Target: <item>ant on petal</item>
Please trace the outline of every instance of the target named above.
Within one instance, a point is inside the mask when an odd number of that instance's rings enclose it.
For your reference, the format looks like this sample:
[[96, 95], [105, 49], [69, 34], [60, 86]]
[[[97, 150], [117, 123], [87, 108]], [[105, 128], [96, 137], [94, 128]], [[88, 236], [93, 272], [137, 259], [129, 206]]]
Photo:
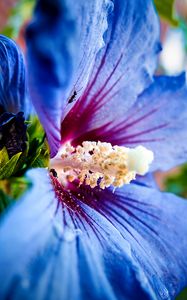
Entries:
[[70, 104], [76, 100], [77, 93], [80, 92], [82, 88], [80, 89], [77, 91], [76, 92], [75, 88], [72, 94], [68, 99], [68, 104]]
[[76, 98], [77, 94], [76, 90], [74, 90], [73, 94], [69, 97], [68, 102], [68, 104], [72, 103]]

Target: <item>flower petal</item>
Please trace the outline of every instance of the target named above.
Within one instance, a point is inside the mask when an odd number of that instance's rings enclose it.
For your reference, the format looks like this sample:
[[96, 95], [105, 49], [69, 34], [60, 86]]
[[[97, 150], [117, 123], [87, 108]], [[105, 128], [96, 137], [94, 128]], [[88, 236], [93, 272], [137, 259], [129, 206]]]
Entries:
[[165, 299], [175, 299], [176, 295], [187, 285], [187, 221], [186, 217], [187, 209], [187, 201], [170, 194], [161, 192], [152, 188], [134, 184], [130, 184], [114, 191], [108, 190], [92, 190], [87, 187], [80, 188], [79, 193], [86, 203], [109, 221], [121, 234], [124, 238], [131, 246], [134, 260], [138, 263], [139, 268], [143, 270], [151, 287], [154, 291], [157, 300]]
[[150, 187], [157, 189], [157, 188], [159, 189], [155, 179], [154, 173], [147, 173], [147, 174], [143, 176], [137, 175], [135, 180], [131, 181], [134, 182], [136, 184], [137, 184]]
[[0, 227], [0, 242], [2, 246], [0, 258], [0, 276], [1, 286], [0, 293], [1, 299], [9, 298], [14, 299], [73, 299], [108, 299], [115, 300], [119, 299], [136, 300], [156, 299], [150, 289], [143, 271], [138, 269], [132, 258], [130, 246], [111, 222], [72, 194], [68, 201], [64, 198], [64, 205], [57, 203], [49, 178], [44, 170], [34, 170], [29, 172], [29, 176], [34, 182], [32, 189], [5, 215]]
[[[155, 77], [154, 83], [140, 96], [132, 109], [136, 112], [140, 108], [135, 117], [128, 121], [125, 126], [128, 128], [124, 136], [123, 142], [130, 146], [136, 146], [137, 144], [141, 144], [147, 147], [153, 151], [155, 159], [151, 167], [152, 171], [160, 169], [161, 170], [167, 170], [187, 161], [187, 146], [186, 142], [187, 134], [187, 89], [185, 73], [184, 73], [176, 77], [165, 77], [167, 76]], [[126, 118], [130, 117], [130, 113]]]
[[[138, 98], [132, 107], [127, 111], [125, 115], [121, 118], [116, 115], [111, 122], [105, 121], [105, 124], [91, 129], [90, 130], [85, 126], [86, 130], [79, 136], [72, 141], [73, 144], [79, 144], [86, 140], [109, 142], [115, 145], [124, 145], [128, 147], [134, 147], [141, 144], [153, 151], [154, 155], [154, 160], [150, 170], [167, 170], [177, 165], [184, 163], [187, 159], [187, 148], [186, 144], [187, 132], [187, 90], [185, 74], [183, 72], [180, 76], [174, 77], [163, 76], [155, 77], [153, 84], [143, 93]], [[102, 118], [99, 112], [98, 117]], [[118, 107], [119, 112], [122, 107]], [[110, 107], [111, 111], [114, 107]]]
[[0, 113], [5, 112], [13, 113], [17, 113], [21, 111], [25, 111], [26, 105], [26, 96], [25, 73], [25, 67], [22, 53], [18, 47], [15, 42], [4, 36], [0, 35]]
[[154, 70], [156, 65], [157, 55], [160, 49], [159, 38], [159, 28], [157, 16], [153, 7], [152, 1], [146, 0], [131, 1], [123, 0], [113, 0], [114, 7], [108, 18], [109, 26], [104, 38], [106, 45], [98, 54], [87, 86], [73, 106], [67, 114], [62, 124], [62, 142], [72, 139], [83, 140], [83, 135], [87, 132], [106, 125], [114, 119], [122, 117], [130, 106], [131, 107], [139, 94], [150, 84]]
[[103, 132], [103, 139], [108, 141], [107, 137], [110, 136], [109, 141], [114, 144], [122, 144], [133, 148], [139, 144], [146, 146], [154, 152], [154, 161], [151, 167], [152, 171], [160, 169], [165, 170], [185, 162], [187, 159], [187, 146], [186, 142], [187, 134], [187, 89], [185, 75], [184, 73], [176, 77], [165, 77], [167, 76], [156, 77], [154, 82], [137, 100], [133, 107], [128, 112], [126, 115], [126, 119], [121, 122], [119, 121], [115, 122], [112, 129], [108, 129]]
[[41, 121], [46, 131], [51, 149], [51, 156], [55, 155], [59, 147], [61, 118], [64, 106], [76, 77], [76, 81], [80, 80], [83, 86], [89, 74], [89, 70], [93, 64], [95, 56], [102, 45], [102, 37], [107, 25], [106, 19], [109, 6], [109, 0], [96, 0], [86, 1], [60, 0], [56, 1], [48, 0], [49, 1], [40, 0], [37, 4], [32, 22], [29, 26], [27, 30], [28, 60], [30, 90], [33, 102], [39, 115]]

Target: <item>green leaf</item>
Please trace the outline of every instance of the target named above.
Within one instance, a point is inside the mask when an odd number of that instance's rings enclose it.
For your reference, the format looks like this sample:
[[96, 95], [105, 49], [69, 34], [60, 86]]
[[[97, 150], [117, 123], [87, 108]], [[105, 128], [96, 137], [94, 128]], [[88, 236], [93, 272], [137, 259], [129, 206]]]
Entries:
[[30, 168], [46, 168], [49, 166], [50, 154], [49, 156], [50, 151], [45, 137], [45, 133], [37, 117], [30, 117], [30, 120], [26, 122], [27, 124], [27, 137], [26, 148], [24, 152], [18, 153], [10, 159], [9, 158], [6, 148], [3, 148], [0, 152], [0, 180], [7, 179], [13, 176], [20, 177], [24, 175], [26, 171]]
[[7, 195], [1, 190], [0, 191], [0, 213], [1, 213], [14, 201], [11, 197]]
[[10, 204], [21, 197], [23, 193], [27, 190], [32, 183], [27, 181], [29, 180], [23, 176], [26, 171], [31, 168], [46, 168], [49, 166], [50, 152], [45, 136], [45, 133], [37, 117], [31, 117], [30, 120], [26, 121], [27, 127], [27, 137], [26, 148], [24, 152], [16, 153], [10, 160], [6, 148], [3, 148], [0, 152], [0, 213], [4, 211]]
[[38, 143], [39, 144], [43, 142], [45, 135], [44, 129], [43, 128], [40, 122], [39, 123], [39, 119], [35, 116], [31, 116], [29, 121], [26, 123], [28, 123], [28, 127], [27, 131], [29, 136], [29, 143], [33, 143], [31, 142], [35, 139], [37, 139]]
[[23, 177], [15, 178], [17, 177], [11, 177], [11, 178], [3, 180], [0, 180], [0, 213], [2, 213], [7, 207], [18, 199], [22, 196], [24, 192], [30, 188], [32, 184], [27, 178]]
[[165, 190], [168, 192], [174, 193], [182, 197], [187, 198], [187, 184], [186, 186], [187, 178], [187, 164], [185, 164], [177, 171], [170, 175], [166, 178], [164, 183], [165, 187]]
[[[28, 157], [27, 158], [29, 149], [29, 144], [30, 143], [26, 142], [26, 148], [24, 152], [23, 151], [14, 170], [14, 175], [17, 175], [17, 172], [19, 177], [19, 173], [23, 170], [24, 170], [24, 166], [25, 168], [27, 163]], [[22, 173], [24, 173], [23, 171]]]
[[176, 300], [186, 300], [187, 298], [187, 288], [185, 288], [176, 298]]
[[39, 168], [43, 168], [48, 167], [49, 163], [50, 156], [49, 155], [49, 148], [45, 138], [45, 133], [37, 117], [31, 117], [29, 122], [28, 123], [28, 127], [29, 145], [29, 149], [27, 161], [27, 167], [36, 168], [41, 167]]
[[48, 144], [45, 141], [42, 147], [38, 149], [37, 154], [34, 159], [31, 163], [31, 167], [34, 168], [45, 168], [49, 166], [49, 160], [50, 160]]
[[7, 153], [6, 147], [3, 147], [2, 151], [1, 149], [0, 152], [0, 170], [9, 160], [8, 151]]
[[174, 26], [178, 26], [178, 21], [174, 16], [174, 4], [175, 0], [154, 0], [155, 5], [157, 10], [160, 17], [167, 21], [172, 25]]
[[0, 168], [0, 180], [8, 178], [13, 175], [15, 169], [18, 161], [22, 153], [23, 152], [18, 152], [20, 153], [15, 154], [7, 163], [2, 166], [2, 168]]
[[28, 181], [28, 179], [24, 177], [13, 177], [8, 180], [7, 181], [9, 186], [9, 190], [8, 193], [13, 199], [17, 199], [32, 185], [30, 181]]

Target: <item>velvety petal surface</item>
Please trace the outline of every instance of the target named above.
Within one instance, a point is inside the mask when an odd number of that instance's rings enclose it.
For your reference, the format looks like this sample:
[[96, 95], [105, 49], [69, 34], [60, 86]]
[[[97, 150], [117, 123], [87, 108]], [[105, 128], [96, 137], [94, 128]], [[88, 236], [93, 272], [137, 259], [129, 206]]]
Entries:
[[51, 156], [55, 155], [59, 148], [61, 116], [66, 101], [71, 92], [75, 83], [80, 80], [83, 87], [89, 74], [89, 70], [92, 66], [95, 59], [96, 54], [103, 44], [103, 34], [107, 26], [107, 16], [110, 0], [96, 0], [87, 1], [59, 0], [55, 1], [51, 0], [38, 0], [33, 19], [27, 30], [28, 62], [30, 93], [34, 104], [39, 115], [41, 121], [46, 131], [51, 149]]
[[[77, 139], [87, 131], [104, 126], [109, 122], [124, 116], [129, 107], [131, 107], [139, 94], [149, 85], [152, 80], [152, 76], [155, 69], [157, 59], [157, 55], [160, 49], [159, 38], [159, 29], [158, 20], [152, 2], [148, 0], [129, 1], [125, 0], [113, 0], [113, 6], [108, 17], [108, 28], [104, 36], [105, 46], [98, 54], [86, 88], [81, 90], [81, 95], [74, 98], [74, 103], [67, 106], [68, 113], [62, 123], [62, 143], [68, 140]], [[76, 91], [80, 90], [82, 85], [78, 85]]]
[[[20, 202], [5, 215], [0, 226], [0, 242], [1, 246], [0, 263], [0, 279], [1, 283], [0, 292], [1, 299], [54, 299], [58, 300], [97, 299], [116, 299], [138, 300], [155, 299], [143, 271], [138, 269], [132, 255], [130, 245], [110, 221], [87, 203], [79, 199], [76, 194], [65, 192], [61, 202], [57, 203], [49, 178], [44, 170], [34, 170], [29, 173], [29, 178], [34, 182], [33, 187]], [[60, 197], [60, 188], [57, 193]], [[91, 198], [89, 193], [87, 199]], [[95, 195], [92, 199], [96, 201]]]
[[0, 35], [0, 113], [4, 112], [17, 113], [25, 110], [26, 105], [26, 101], [25, 68], [23, 57], [21, 51], [15, 42], [4, 36]]

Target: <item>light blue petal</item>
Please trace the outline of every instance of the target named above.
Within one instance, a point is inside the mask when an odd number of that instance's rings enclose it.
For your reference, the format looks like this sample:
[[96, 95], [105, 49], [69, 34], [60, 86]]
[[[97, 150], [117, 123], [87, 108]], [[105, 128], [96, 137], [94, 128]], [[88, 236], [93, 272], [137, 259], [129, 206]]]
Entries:
[[71, 188], [71, 192], [66, 191], [60, 198], [60, 188], [56, 189], [60, 202], [55, 198], [49, 178], [44, 170], [34, 170], [29, 172], [29, 177], [33, 182], [33, 187], [20, 202], [5, 215], [0, 225], [0, 242], [2, 246], [0, 258], [0, 274], [1, 286], [0, 293], [1, 299], [9, 298], [13, 299], [60, 299], [64, 300], [69, 299], [111, 299], [144, 300], [148, 299], [163, 300], [173, 300], [183, 287], [187, 285], [187, 243], [186, 239], [187, 229], [186, 213], [187, 207], [186, 201], [168, 193], [162, 193], [150, 187], [131, 184], [115, 191], [94, 189], [84, 186]]
[[114, 128], [114, 130], [110, 130], [110, 134], [112, 137], [112, 143], [123, 144], [130, 147], [134, 147], [141, 144], [152, 150], [154, 153], [154, 160], [150, 170], [167, 170], [175, 166], [187, 161], [187, 145], [186, 141], [187, 137], [187, 88], [185, 74], [184, 73], [176, 77], [167, 77], [163, 76], [159, 77], [155, 77], [154, 83], [141, 95], [133, 106], [126, 115], [126, 119], [122, 122], [118, 122]]
[[37, 3], [32, 22], [27, 29], [28, 63], [29, 83], [31, 96], [42, 123], [46, 131], [51, 149], [51, 156], [55, 155], [59, 148], [60, 136], [61, 119], [65, 103], [71, 90], [74, 89], [74, 82], [81, 79], [81, 89], [85, 84], [89, 75], [89, 71], [92, 66], [97, 52], [102, 46], [102, 37], [107, 25], [106, 21], [109, 4], [109, 0], [95, 0], [87, 1], [59, 0], [55, 1], [51, 0], [46, 1], [40, 0]]
[[4, 112], [17, 113], [21, 111], [26, 111], [26, 87], [25, 80], [26, 82], [25, 73], [25, 67], [23, 57], [21, 51], [15, 42], [4, 36], [0, 35], [0, 113]]
[[157, 184], [153, 173], [147, 173], [146, 175], [142, 176], [137, 175], [135, 180], [133, 181], [136, 185], [137, 184], [145, 186], [150, 187], [157, 189], [157, 188], [159, 189], [158, 185]]
[[135, 109], [141, 106], [141, 110], [136, 114], [136, 119], [141, 118], [143, 114], [146, 117], [130, 128], [127, 135], [131, 135], [130, 141], [131, 147], [138, 143], [133, 143], [133, 141], [138, 140], [137, 142], [142, 144], [150, 149], [154, 152], [155, 158], [150, 170], [167, 170], [187, 161], [187, 145], [186, 141], [187, 137], [187, 95], [186, 74], [184, 73], [176, 77], [156, 77], [154, 82], [147, 91], [144, 92], [139, 98], [135, 105], [134, 109]]
[[80, 187], [80, 190], [73, 194], [79, 193], [83, 201], [105, 218], [120, 232], [123, 237], [131, 246], [133, 258], [134, 260], [144, 272], [157, 300], [169, 300], [174, 299], [181, 290], [187, 286], [187, 220], [186, 216], [187, 212], [187, 201], [171, 194], [161, 192], [153, 188], [134, 184], [131, 184], [115, 190], [92, 190], [87, 187]]
[[[95, 299], [117, 300], [121, 299], [136, 300], [156, 299], [153, 294], [142, 269], [138, 269], [132, 254], [130, 244], [122, 236], [109, 219], [98, 212], [95, 208], [91, 208], [92, 201], [88, 204], [72, 191], [68, 198], [66, 194], [59, 203], [55, 198], [51, 183], [46, 171], [41, 169], [29, 171], [29, 177], [33, 182], [33, 187], [4, 217], [0, 225], [0, 242], [1, 246], [0, 261], [0, 296], [1, 300], [9, 298], [13, 300], [27, 299], [46, 300], [50, 299], [61, 300]], [[98, 197], [98, 203], [105, 200]], [[89, 190], [86, 199], [90, 200]]]
[[[159, 38], [159, 24], [157, 16], [151, 0], [134, 0], [130, 1], [124, 0], [112, 0], [114, 6], [108, 18], [109, 27], [104, 37], [106, 45], [98, 54], [86, 89], [81, 91], [81, 95], [77, 101], [66, 116], [62, 124], [62, 143], [71, 139], [79, 143], [87, 138], [93, 139], [91, 131], [100, 128], [112, 121], [124, 117], [127, 111], [133, 104], [139, 94], [151, 83], [153, 74], [157, 63], [157, 55], [160, 49]], [[80, 84], [76, 90], [81, 88]]]
[[[120, 114], [121, 107], [118, 107], [119, 115], [114, 113], [113, 120], [109, 121], [106, 117], [104, 120], [99, 112], [98, 117], [99, 115], [104, 125], [89, 129], [89, 123], [85, 123], [87, 118], [81, 119], [85, 129], [77, 125], [77, 130], [73, 131], [72, 136], [66, 124], [72, 122], [68, 118], [64, 124], [64, 129], [66, 140], [70, 139], [75, 144], [79, 144], [85, 140], [109, 142], [115, 145], [123, 145], [129, 147], [135, 147], [138, 145], [143, 145], [154, 152], [154, 160], [149, 171], [162, 170], [167, 170], [187, 161], [187, 89], [185, 73], [182, 73], [180, 76], [172, 77], [163, 76], [154, 78], [154, 82], [145, 92], [140, 95], [134, 104], [123, 116], [118, 118]], [[109, 111], [113, 112], [113, 106], [111, 106]], [[73, 119], [74, 115], [71, 115], [72, 121], [77, 119]]]

